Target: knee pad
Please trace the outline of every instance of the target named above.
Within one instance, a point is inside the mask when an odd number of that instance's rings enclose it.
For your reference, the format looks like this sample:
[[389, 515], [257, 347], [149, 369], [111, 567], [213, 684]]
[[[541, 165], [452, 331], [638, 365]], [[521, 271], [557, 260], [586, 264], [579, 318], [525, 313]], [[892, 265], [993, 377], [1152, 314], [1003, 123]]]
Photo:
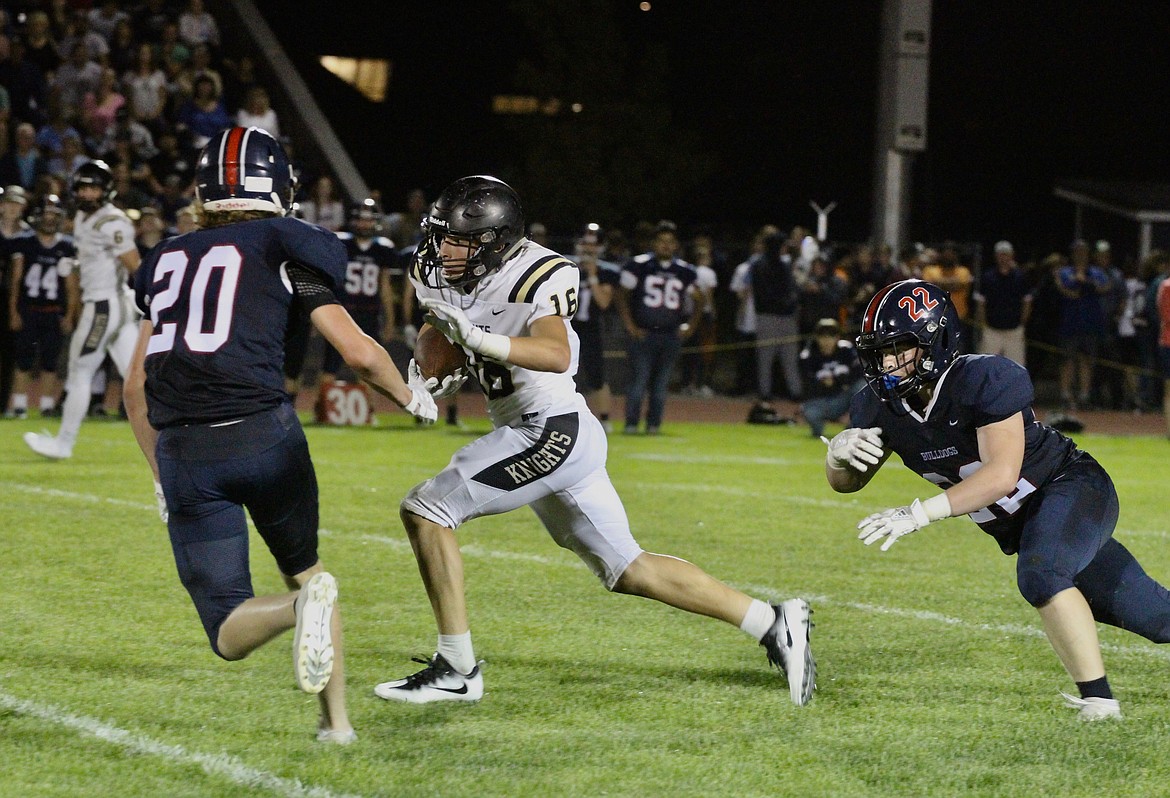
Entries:
[[1040, 607], [1047, 603], [1052, 597], [1065, 590], [1074, 586], [1073, 580], [1055, 573], [1045, 564], [1025, 564], [1022, 560], [1017, 566], [1017, 585], [1020, 592], [1026, 601], [1034, 607]]

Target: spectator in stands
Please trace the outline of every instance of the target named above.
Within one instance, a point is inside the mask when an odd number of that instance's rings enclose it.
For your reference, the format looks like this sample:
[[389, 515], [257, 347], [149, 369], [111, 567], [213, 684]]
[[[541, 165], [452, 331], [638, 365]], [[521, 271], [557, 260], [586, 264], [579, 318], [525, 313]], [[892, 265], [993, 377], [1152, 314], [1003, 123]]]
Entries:
[[113, 185], [116, 191], [114, 202], [117, 206], [124, 209], [141, 209], [152, 205], [154, 198], [140, 187], [132, 178], [132, 162], [125, 160], [120, 160], [111, 164], [111, 170], [114, 176], [114, 181]]
[[85, 94], [81, 107], [81, 122], [87, 142], [91, 151], [99, 151], [103, 145], [108, 130], [113, 127], [116, 113], [126, 105], [126, 98], [118, 89], [117, 78], [112, 68], [104, 68], [98, 86], [94, 91]]
[[202, 75], [194, 81], [194, 94], [180, 109], [177, 119], [177, 125], [190, 132], [192, 149], [200, 150], [215, 134], [232, 125], [233, 121], [220, 101], [215, 82], [208, 75]]
[[1135, 321], [1138, 331], [1138, 344], [1141, 352], [1142, 376], [1139, 382], [1142, 404], [1151, 409], [1162, 403], [1161, 379], [1157, 377], [1161, 372], [1159, 357], [1159, 341], [1161, 329], [1157, 295], [1161, 282], [1170, 276], [1170, 253], [1162, 250], [1153, 250], [1142, 264], [1140, 275], [1143, 286], [1142, 314]]
[[6, 186], [16, 184], [30, 191], [37, 177], [47, 171], [47, 162], [35, 145], [36, 131], [31, 123], [23, 122], [16, 127], [13, 149], [0, 158], [0, 183]]
[[658, 435], [663, 418], [668, 387], [683, 340], [689, 339], [696, 328], [702, 308], [701, 304], [694, 303], [692, 312], [688, 314], [684, 296], [693, 289], [697, 276], [696, 268], [677, 257], [679, 246], [677, 226], [665, 220], [658, 223], [651, 251], [637, 256], [626, 263], [622, 270], [617, 297], [619, 313], [629, 337], [628, 355], [631, 373], [626, 393], [625, 422], [624, 432], [631, 435], [638, 431], [643, 401], [649, 389], [645, 432], [650, 435]]
[[1094, 361], [1098, 356], [1107, 331], [1102, 296], [1110, 291], [1109, 277], [1091, 262], [1088, 242], [1077, 239], [1070, 248], [1071, 263], [1060, 270], [1057, 287], [1062, 297], [1059, 332], [1061, 344], [1067, 354], [1060, 373], [1061, 398], [1067, 409], [1085, 408], [1090, 405]]
[[25, 57], [29, 62], [37, 66], [41, 72], [48, 80], [62, 64], [62, 56], [57, 43], [52, 36], [49, 17], [44, 11], [37, 10], [29, 13], [24, 33]]
[[116, 23], [110, 45], [110, 54], [108, 60], [108, 65], [115, 70], [116, 74], [124, 75], [133, 68], [136, 62], [138, 42], [134, 37], [133, 29], [127, 18]]
[[753, 239], [750, 258], [737, 265], [730, 280], [730, 290], [736, 295], [737, 305], [735, 325], [736, 333], [736, 342], [739, 346], [736, 362], [735, 396], [753, 393], [756, 383], [755, 354], [756, 332], [756, 316], [751, 287], [750, 274], [752, 264], [751, 257], [763, 252], [764, 242], [768, 237], [780, 234], [779, 228], [772, 225], [764, 225]]
[[179, 15], [178, 22], [180, 40], [193, 48], [198, 45], [204, 45], [214, 48], [218, 48], [220, 44], [220, 32], [214, 17], [205, 10], [203, 0], [188, 0], [187, 9]]
[[238, 111], [236, 115], [236, 124], [242, 127], [249, 127], [253, 126], [267, 131], [276, 138], [280, 138], [280, 128], [277, 114], [271, 106], [267, 90], [261, 86], [254, 86], [248, 92], [244, 105]]
[[86, 46], [89, 59], [100, 64], [106, 64], [110, 50], [109, 44], [103, 36], [91, 30], [87, 13], [79, 8], [70, 15], [66, 35], [59, 40], [59, 52], [71, 52], [75, 44], [80, 43]]
[[76, 131], [72, 131], [63, 138], [60, 154], [49, 159], [47, 163], [47, 171], [54, 176], [64, 181], [68, 181], [72, 176], [75, 170], [82, 164], [90, 160], [86, 153], [80, 136]]
[[202, 77], [208, 77], [215, 83], [216, 95], [222, 99], [223, 91], [223, 78], [219, 71], [212, 66], [211, 52], [207, 45], [196, 45], [191, 51], [191, 56], [179, 78], [180, 88], [184, 93], [193, 95], [195, 82]]
[[0, 83], [8, 89], [12, 118], [17, 121], [27, 121], [39, 126], [45, 123], [45, 110], [48, 96], [48, 82], [40, 68], [25, 58], [26, 45], [19, 36], [10, 40], [6, 37], [0, 37]]
[[409, 191], [407, 197], [405, 210], [387, 215], [387, 229], [391, 238], [399, 248], [414, 246], [421, 240], [422, 234], [421, 222], [426, 215], [430, 205], [423, 189], [416, 188]]
[[714, 368], [716, 338], [717, 336], [715, 294], [719, 280], [715, 265], [714, 245], [710, 233], [702, 232], [692, 240], [689, 262], [695, 267], [697, 274], [694, 291], [687, 295], [688, 301], [701, 304], [702, 308], [699, 318], [698, 328], [692, 336], [689, 351], [682, 353], [679, 364], [681, 388], [686, 393], [708, 398], [713, 397], [715, 392], [710, 383]]
[[799, 327], [802, 335], [812, 333], [818, 321], [826, 318], [840, 319], [843, 305], [848, 294], [848, 283], [830, 265], [823, 254], [818, 253], [811, 259], [809, 271], [800, 287], [800, 320]]
[[85, 95], [96, 90], [102, 78], [103, 70], [100, 65], [89, 59], [87, 47], [82, 43], [76, 43], [69, 53], [69, 59], [57, 69], [51, 88], [64, 109], [80, 109]]
[[1029, 290], [1027, 277], [1016, 261], [1012, 244], [1004, 239], [994, 245], [995, 269], [984, 271], [979, 288], [974, 294], [976, 324], [981, 329], [979, 352], [1006, 356], [1022, 366], [1026, 365], [1026, 351], [1025, 330], [1032, 308], [1032, 296]]
[[850, 282], [852, 296], [851, 304], [860, 313], [878, 289], [892, 282], [894, 274], [893, 270], [888, 263], [883, 263], [875, 257], [874, 247], [869, 242], [858, 246], [854, 251]]
[[[48, 14], [50, 35], [59, 43], [69, 32], [72, 19], [74, 5], [87, 5], [89, 0], [47, 0], [47, 2], [41, 0], [36, 4], [48, 6], [44, 12]], [[59, 51], [64, 52], [60, 47]]]
[[1140, 275], [1140, 266], [1135, 262], [1129, 261], [1123, 273], [1125, 295], [1121, 310], [1118, 316], [1116, 333], [1118, 359], [1124, 366], [1124, 398], [1123, 409], [1131, 409], [1141, 412], [1149, 409], [1144, 400], [1140, 378], [1143, 350], [1141, 340], [1146, 322], [1144, 308], [1146, 285]]
[[1167, 433], [1170, 438], [1170, 277], [1166, 277], [1158, 285], [1156, 304], [1158, 311], [1160, 331], [1159, 338], [1159, 353], [1161, 372], [1163, 379], [1163, 410]]
[[50, 100], [49, 121], [37, 131], [36, 140], [36, 145], [43, 155], [50, 158], [57, 155], [61, 152], [64, 136], [74, 136], [80, 138], [80, 133], [72, 124], [72, 116], [73, 110], [65, 108], [56, 98]]
[[1126, 301], [1126, 277], [1114, 260], [1111, 245], [1107, 240], [1098, 240], [1094, 247], [1093, 262], [1109, 279], [1109, 290], [1101, 296], [1102, 307], [1106, 323], [1106, 331], [1101, 345], [1100, 359], [1094, 368], [1093, 387], [1093, 402], [1097, 407], [1121, 409], [1125, 401], [1125, 373], [1117, 364], [1121, 359], [1118, 338], [1118, 323]]
[[528, 232], [528, 238], [541, 246], [548, 246], [548, 233], [547, 228], [542, 222], [533, 222], [529, 225]]
[[841, 327], [835, 318], [825, 317], [815, 323], [812, 340], [807, 343], [799, 354], [804, 393], [807, 398], [800, 408], [814, 438], [824, 436], [824, 424], [829, 421], [835, 421], [848, 412], [852, 395], [865, 387], [860, 365], [853, 342], [843, 337]]
[[774, 391], [773, 367], [778, 356], [789, 398], [798, 401], [802, 395], [802, 390], [799, 364], [800, 341], [798, 328], [799, 292], [793, 271], [791, 256], [784, 253], [784, 238], [780, 233], [765, 239], [762, 253], [752, 256], [748, 278], [751, 287], [756, 315], [756, 330], [757, 402], [748, 419], [761, 423], [776, 423], [779, 419], [772, 403]]
[[121, 8], [119, 0], [101, 0], [100, 4], [95, 4], [88, 12], [89, 28], [104, 38], [108, 44], [113, 44], [115, 39], [115, 30], [122, 21], [129, 23], [129, 15]]
[[344, 226], [346, 219], [345, 206], [336, 194], [332, 178], [326, 175], [322, 175], [315, 180], [310, 190], [308, 198], [299, 204], [304, 220], [319, 225], [333, 231], [338, 231]]
[[141, 257], [145, 259], [154, 247], [166, 238], [166, 227], [156, 206], [147, 204], [141, 207], [135, 224], [136, 236], [135, 240]]
[[609, 418], [612, 398], [606, 372], [604, 327], [603, 322], [611, 306], [621, 276], [621, 266], [605, 259], [600, 230], [596, 225], [591, 225], [577, 242], [575, 258], [580, 274], [580, 287], [578, 293], [578, 308], [572, 319], [571, 324], [579, 339], [579, 364], [575, 379], [579, 392], [586, 397], [589, 407], [598, 417], [607, 433], [613, 429]]
[[131, 23], [133, 27], [136, 40], [154, 43], [161, 42], [163, 37], [163, 31], [168, 24], [174, 24], [177, 40], [177, 25], [171, 12], [166, 6], [165, 0], [144, 0], [141, 4], [135, 7], [131, 13]]
[[184, 97], [190, 96], [193, 86], [191, 80], [182, 73], [187, 69], [192, 57], [191, 49], [180, 41], [177, 24], [169, 21], [163, 28], [161, 37], [156, 44], [156, 61], [165, 67], [169, 63], [177, 65], [179, 72], [180, 90], [184, 93]]
[[[116, 142], [121, 137], [128, 139], [131, 143], [135, 160], [144, 164], [159, 153], [149, 129], [134, 119], [127, 107], [123, 106], [115, 114], [114, 123], [107, 131], [105, 137], [96, 150], [103, 157], [111, 154], [116, 148]], [[136, 174], [135, 179], [146, 179], [145, 174]]]
[[135, 120], [147, 126], [157, 133], [165, 123], [164, 113], [167, 105], [167, 79], [164, 72], [155, 62], [155, 49], [146, 43], [142, 43], [136, 47], [136, 61], [133, 69], [124, 73], [122, 80], [123, 89], [127, 98], [129, 111]]
[[178, 175], [170, 174], [163, 183], [163, 191], [159, 199], [158, 205], [165, 221], [170, 225], [177, 225], [180, 211], [191, 205], [192, 199], [190, 191], [194, 186], [185, 186]]
[[146, 161], [151, 174], [147, 177], [151, 194], [162, 195], [166, 180], [174, 174], [181, 185], [192, 184], [195, 160], [188, 149], [180, 145], [178, 133], [170, 129], [163, 129], [156, 142], [158, 153]]
[[249, 55], [245, 53], [233, 58], [225, 57], [222, 62], [222, 76], [224, 80], [224, 94], [223, 98], [226, 106], [230, 108], [240, 108], [244, 103], [248, 92], [252, 87], [261, 85], [256, 73], [254, 59]]
[[1061, 360], [1057, 350], [1060, 346], [1059, 337], [1062, 297], [1057, 286], [1060, 272], [1067, 263], [1067, 257], [1061, 252], [1053, 252], [1046, 256], [1030, 270], [1029, 276], [1032, 287], [1030, 291], [1033, 297], [1032, 310], [1025, 327], [1027, 341], [1038, 344], [1029, 348], [1027, 357], [1028, 369], [1033, 375], [1055, 377]]
[[953, 242], [947, 240], [939, 250], [937, 263], [932, 264], [924, 267], [922, 279], [941, 287], [949, 293], [952, 303], [961, 323], [960, 352], [970, 352], [972, 348], [971, 341], [972, 334], [971, 323], [971, 295], [974, 281], [971, 271], [960, 262], [957, 245]]

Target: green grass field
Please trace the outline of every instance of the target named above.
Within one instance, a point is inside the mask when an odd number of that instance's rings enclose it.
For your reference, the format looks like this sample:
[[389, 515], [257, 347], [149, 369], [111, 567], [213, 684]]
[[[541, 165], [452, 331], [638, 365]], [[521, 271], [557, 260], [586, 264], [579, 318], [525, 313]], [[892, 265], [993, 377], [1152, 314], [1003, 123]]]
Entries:
[[[294, 689], [287, 635], [237, 664], [214, 657], [174, 568], [167, 537], [154, 509], [149, 474], [125, 423], [87, 423], [72, 461], [46, 462], [26, 450], [19, 436], [41, 422], [0, 422], [0, 559], [5, 566], [0, 638], [0, 796], [661, 796], [1157, 796], [1170, 794], [1165, 742], [1170, 725], [1170, 652], [1120, 630], [1101, 628], [1109, 674], [1127, 717], [1122, 723], [1082, 724], [1059, 701], [1058, 689], [1075, 690], [1042, 635], [1038, 617], [1014, 589], [1014, 563], [967, 519], [943, 521], [881, 553], [858, 542], [853, 525], [864, 515], [930, 492], [928, 485], [892, 461], [866, 492], [838, 497], [823, 482], [823, 446], [801, 428], [671, 424], [660, 438], [613, 436], [608, 467], [644, 548], [688, 558], [724, 580], [764, 599], [804, 595], [813, 602], [819, 691], [809, 707], [793, 707], [781, 676], [767, 668], [763, 651], [736, 629], [639, 599], [607, 594], [573, 555], [554, 546], [529, 510], [472, 522], [461, 531], [474, 636], [488, 692], [478, 705], [419, 707], [387, 704], [372, 695], [373, 684], [412, 671], [410, 657], [433, 652], [434, 624], [398, 517], [397, 502], [409, 487], [435, 472], [470, 435], [441, 428], [419, 430], [399, 414], [368, 430], [309, 428], [321, 489], [322, 559], [342, 585], [351, 714], [361, 739], [348, 748], [315, 744], [316, 700]], [[1165, 440], [1082, 435], [1081, 441], [1114, 475], [1123, 506], [1118, 534], [1153, 575], [1170, 580], [1165, 507]], [[252, 565], [257, 592], [274, 592], [281, 584], [268, 553], [254, 536]]]

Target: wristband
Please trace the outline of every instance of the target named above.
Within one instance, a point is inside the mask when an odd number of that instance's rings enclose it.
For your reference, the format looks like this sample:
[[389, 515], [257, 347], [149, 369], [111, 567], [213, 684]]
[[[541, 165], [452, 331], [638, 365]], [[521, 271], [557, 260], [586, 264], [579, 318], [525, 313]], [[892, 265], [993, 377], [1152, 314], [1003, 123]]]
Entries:
[[946, 493], [944, 492], [923, 501], [917, 502], [930, 522], [936, 521], [952, 516], [952, 510], [951, 505]]
[[468, 347], [488, 358], [501, 362], [506, 361], [510, 353], [510, 338], [504, 335], [485, 332], [477, 327], [473, 327], [472, 332], [468, 337], [467, 343]]

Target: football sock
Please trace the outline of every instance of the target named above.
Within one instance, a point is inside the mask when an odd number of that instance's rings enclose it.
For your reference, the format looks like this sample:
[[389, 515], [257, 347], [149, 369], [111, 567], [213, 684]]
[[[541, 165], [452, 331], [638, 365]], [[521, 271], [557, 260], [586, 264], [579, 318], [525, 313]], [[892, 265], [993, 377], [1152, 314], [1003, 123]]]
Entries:
[[477, 666], [472, 646], [470, 631], [457, 635], [438, 634], [437, 653], [441, 655], [455, 670], [464, 675], [468, 674]]
[[1113, 695], [1106, 676], [1103, 676], [1098, 679], [1076, 683], [1080, 692], [1082, 698], [1099, 697], [1099, 698], [1112, 699]]
[[740, 629], [758, 641], [769, 631], [776, 619], [776, 612], [772, 606], [762, 601], [753, 599], [740, 625]]
[[52, 397], [48, 396], [41, 396], [39, 400], [39, 408], [42, 413], [53, 410], [55, 406], [55, 403]]
[[28, 405], [28, 399], [27, 394], [21, 393], [14, 393], [12, 396], [12, 407], [13, 411], [27, 411]]

